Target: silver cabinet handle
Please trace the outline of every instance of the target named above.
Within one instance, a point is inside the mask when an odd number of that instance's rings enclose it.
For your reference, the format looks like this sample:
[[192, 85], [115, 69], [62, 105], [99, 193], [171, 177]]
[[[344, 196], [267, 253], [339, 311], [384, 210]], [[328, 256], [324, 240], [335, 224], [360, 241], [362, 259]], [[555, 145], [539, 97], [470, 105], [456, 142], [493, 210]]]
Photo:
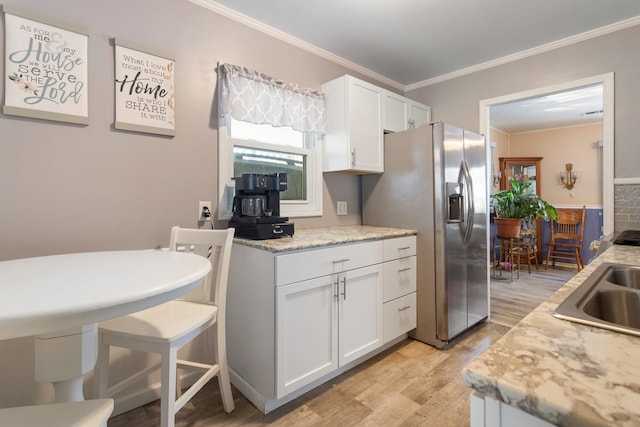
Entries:
[[343, 290], [342, 294], [343, 296], [343, 300], [346, 300], [346, 277], [343, 277], [342, 281], [343, 285]]
[[400, 273], [411, 270], [411, 268], [410, 267], [406, 267], [406, 268], [399, 269], [398, 272]]
[[406, 246], [404, 247], [400, 247], [399, 246], [398, 251], [407, 250], [411, 248], [410, 246]]
[[356, 151], [355, 147], [352, 151], [351, 156], [352, 154], [352, 168], [355, 168], [356, 164]]
[[399, 312], [404, 311], [412, 307], [408, 305], [406, 305], [400, 308], [398, 308], [398, 310]]
[[333, 263], [334, 264], [346, 262], [350, 261], [350, 259], [348, 258], [344, 258], [339, 260], [334, 260]]

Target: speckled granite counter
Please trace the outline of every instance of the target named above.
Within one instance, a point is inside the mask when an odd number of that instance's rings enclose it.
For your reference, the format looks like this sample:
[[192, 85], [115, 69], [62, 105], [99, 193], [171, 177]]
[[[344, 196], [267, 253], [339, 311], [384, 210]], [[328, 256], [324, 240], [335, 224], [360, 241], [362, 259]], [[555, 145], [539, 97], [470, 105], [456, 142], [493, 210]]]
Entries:
[[591, 327], [555, 318], [552, 314], [559, 304], [593, 272], [597, 266], [604, 262], [611, 262], [640, 265], [640, 248], [627, 246], [614, 246], [608, 249], [529, 315], [481, 356], [464, 369], [462, 374], [465, 384], [483, 394], [554, 424], [564, 426], [640, 426], [640, 338]]
[[281, 252], [298, 250], [370, 240], [378, 240], [412, 235], [416, 235], [416, 230], [368, 226], [354, 225], [356, 226], [346, 226], [323, 228], [318, 228], [295, 230], [294, 236], [275, 239], [259, 240], [252, 240], [241, 238], [235, 238], [234, 243], [252, 247], [273, 252]]

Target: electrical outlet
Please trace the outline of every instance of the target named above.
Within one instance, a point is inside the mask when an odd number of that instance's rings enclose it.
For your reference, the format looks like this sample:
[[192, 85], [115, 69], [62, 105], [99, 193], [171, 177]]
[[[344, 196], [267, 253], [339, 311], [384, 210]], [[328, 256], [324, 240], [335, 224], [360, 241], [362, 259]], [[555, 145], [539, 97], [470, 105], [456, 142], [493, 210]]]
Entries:
[[[198, 212], [198, 221], [211, 221], [213, 213], [212, 212], [212, 208], [211, 201], [199, 201]], [[208, 211], [208, 215], [207, 217], [207, 213]]]
[[337, 215], [347, 215], [347, 201], [337, 201]]

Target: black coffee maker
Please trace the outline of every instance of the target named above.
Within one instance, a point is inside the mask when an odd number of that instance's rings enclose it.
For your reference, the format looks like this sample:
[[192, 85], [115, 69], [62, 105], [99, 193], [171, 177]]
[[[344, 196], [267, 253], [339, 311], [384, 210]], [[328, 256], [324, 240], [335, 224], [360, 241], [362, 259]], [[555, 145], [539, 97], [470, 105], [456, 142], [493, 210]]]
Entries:
[[288, 217], [280, 217], [280, 192], [287, 190], [287, 173], [276, 173], [272, 174], [243, 174], [239, 177], [234, 177], [236, 194], [233, 200], [233, 215], [228, 225], [236, 229], [235, 236], [257, 240], [293, 236], [294, 232], [294, 224], [288, 221]]

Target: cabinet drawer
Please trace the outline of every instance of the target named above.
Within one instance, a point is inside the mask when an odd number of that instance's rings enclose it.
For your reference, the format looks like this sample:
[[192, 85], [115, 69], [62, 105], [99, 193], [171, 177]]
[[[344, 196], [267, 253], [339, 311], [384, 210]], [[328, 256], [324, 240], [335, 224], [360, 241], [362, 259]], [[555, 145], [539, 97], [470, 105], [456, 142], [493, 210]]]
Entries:
[[387, 261], [409, 256], [416, 255], [416, 236], [405, 236], [407, 237], [402, 237], [390, 239], [386, 239], [382, 241], [383, 245], [383, 261]]
[[276, 286], [287, 284], [362, 267], [382, 262], [382, 241], [373, 241], [373, 242], [359, 243], [280, 255], [276, 257]]
[[385, 303], [383, 307], [384, 329], [383, 334], [384, 344], [399, 336], [415, 328], [417, 323], [416, 296], [415, 292]]
[[417, 270], [416, 261], [416, 256], [412, 256], [383, 263], [383, 278], [384, 282], [383, 293], [383, 301], [386, 302], [416, 291]]

